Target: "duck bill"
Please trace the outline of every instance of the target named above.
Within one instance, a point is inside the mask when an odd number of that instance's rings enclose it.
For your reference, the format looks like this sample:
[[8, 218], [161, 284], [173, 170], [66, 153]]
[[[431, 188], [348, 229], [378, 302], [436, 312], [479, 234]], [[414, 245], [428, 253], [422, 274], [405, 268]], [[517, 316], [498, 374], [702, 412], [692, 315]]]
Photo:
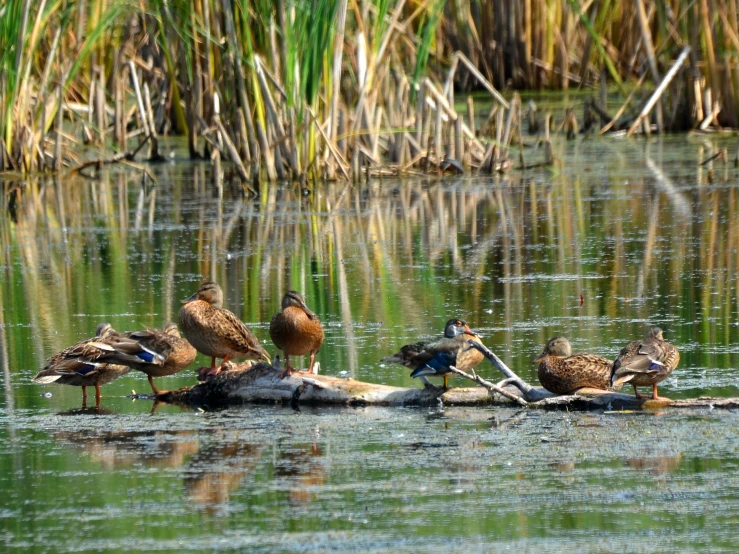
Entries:
[[479, 334], [473, 331], [466, 325], [465, 326], [465, 333], [479, 338]]
[[197, 292], [195, 293], [189, 297], [181, 301], [181, 305], [182, 303], [183, 305], [193, 301], [197, 299]]
[[309, 319], [312, 320], [318, 319], [314, 312], [311, 311], [307, 306], [304, 301], [300, 301], [300, 307], [304, 312]]
[[546, 357], [546, 353], [543, 353], [532, 362], [534, 363], [539, 363], [543, 362]]

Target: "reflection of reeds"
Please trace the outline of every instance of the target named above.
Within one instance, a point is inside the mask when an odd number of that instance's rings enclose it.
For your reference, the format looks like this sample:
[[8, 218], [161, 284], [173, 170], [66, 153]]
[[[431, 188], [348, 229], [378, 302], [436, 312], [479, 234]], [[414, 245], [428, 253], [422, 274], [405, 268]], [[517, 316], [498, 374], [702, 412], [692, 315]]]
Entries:
[[[286, 288], [300, 289], [327, 325], [341, 322], [342, 346], [334, 351], [336, 367], [353, 371], [362, 366], [361, 342], [366, 324], [379, 323], [378, 338], [396, 347], [398, 342], [426, 333], [437, 333], [452, 311], [476, 327], [490, 328], [489, 340], [509, 345], [520, 323], [541, 327], [541, 344], [550, 334], [568, 332], [558, 323], [565, 317], [586, 316], [633, 322], [667, 316], [693, 322], [700, 313], [703, 338], [728, 342], [732, 315], [739, 306], [737, 273], [739, 240], [739, 203], [734, 188], [696, 188], [685, 210], [687, 193], [665, 188], [669, 182], [645, 164], [647, 177], [609, 183], [553, 177], [543, 186], [502, 180], [492, 185], [465, 180], [385, 181], [354, 187], [336, 183], [317, 185], [309, 195], [289, 188], [267, 187], [259, 200], [248, 201], [212, 192], [202, 166], [195, 166], [189, 182], [162, 167], [156, 194], [136, 176], [106, 175], [100, 181], [30, 182], [19, 195], [14, 207], [17, 223], [5, 215], [0, 220], [0, 236], [4, 245], [1, 289], [7, 313], [25, 304], [24, 316], [36, 332], [35, 363], [40, 365], [50, 353], [89, 335], [102, 318], [123, 329], [147, 325], [157, 326], [176, 316], [178, 300], [191, 290], [193, 275], [217, 279], [225, 289], [227, 306], [255, 326], [260, 337]], [[580, 340], [598, 345], [600, 329], [584, 326]], [[8, 329], [10, 346], [18, 330]], [[725, 331], [722, 337], [715, 336], [719, 324]]]

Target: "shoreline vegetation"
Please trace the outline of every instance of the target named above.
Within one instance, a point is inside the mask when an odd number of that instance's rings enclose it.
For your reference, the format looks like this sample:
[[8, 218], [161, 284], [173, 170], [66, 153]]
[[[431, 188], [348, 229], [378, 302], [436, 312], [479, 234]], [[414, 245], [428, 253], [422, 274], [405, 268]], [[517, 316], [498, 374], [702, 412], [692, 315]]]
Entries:
[[[190, 157], [211, 160], [219, 183], [222, 159], [232, 162], [227, 173], [254, 194], [262, 181], [358, 180], [375, 176], [474, 171], [488, 173], [554, 164], [550, 141], [551, 133], [626, 134], [738, 128], [739, 30], [736, 1], [617, 2], [597, 0], [442, 2], [317, 0], [299, 2], [232, 0], [155, 1], [143, 4], [121, 1], [9, 0], [0, 7], [0, 172], [88, 172], [108, 163], [163, 160], [158, 141], [162, 135], [186, 135]], [[566, 89], [577, 87], [592, 92], [557, 121], [531, 104], [524, 106], [514, 89]], [[622, 100], [609, 107], [607, 90], [617, 90]], [[529, 150], [533, 136], [545, 146], [535, 156]]]

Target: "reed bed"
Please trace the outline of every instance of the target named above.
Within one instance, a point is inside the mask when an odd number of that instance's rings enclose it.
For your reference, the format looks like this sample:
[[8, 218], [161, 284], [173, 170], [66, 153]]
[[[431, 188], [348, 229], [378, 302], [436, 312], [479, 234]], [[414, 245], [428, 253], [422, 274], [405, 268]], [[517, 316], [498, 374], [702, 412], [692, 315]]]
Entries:
[[[371, 176], [450, 172], [496, 172], [554, 163], [548, 134], [561, 132], [574, 139], [582, 133], [645, 133], [695, 129], [702, 132], [738, 126], [739, 32], [737, 1], [675, 0], [666, 2], [594, 0], [465, 1], [449, 3], [438, 0], [314, 0], [310, 1], [183, 0], [130, 3], [122, 1], [9, 0], [0, 7], [0, 171], [74, 171], [89, 174], [106, 163], [133, 163], [135, 159], [162, 160], [158, 145], [161, 135], [186, 135], [189, 154], [225, 167], [248, 193], [257, 193], [263, 181], [359, 180]], [[566, 88], [574, 86], [592, 91], [592, 97], [568, 110], [561, 122], [524, 105], [512, 88]], [[622, 94], [618, 106], [608, 106], [608, 90]], [[545, 147], [532, 155], [531, 133]]]

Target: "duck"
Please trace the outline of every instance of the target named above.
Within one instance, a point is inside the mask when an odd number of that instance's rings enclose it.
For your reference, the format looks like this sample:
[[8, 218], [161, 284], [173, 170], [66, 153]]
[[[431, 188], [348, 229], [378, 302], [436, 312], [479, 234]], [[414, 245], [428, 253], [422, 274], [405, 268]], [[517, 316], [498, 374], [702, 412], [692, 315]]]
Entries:
[[176, 324], [169, 322], [161, 329], [149, 329], [118, 334], [100, 342], [112, 349], [100, 355], [100, 359], [107, 362], [121, 364], [140, 371], [146, 374], [153, 393], [158, 396], [167, 392], [158, 390], [152, 378], [176, 374], [191, 364], [195, 359], [197, 352], [187, 339], [181, 337]]
[[658, 395], [658, 384], [670, 375], [678, 365], [680, 358], [679, 350], [673, 345], [664, 340], [663, 332], [661, 328], [653, 326], [643, 340], [630, 342], [623, 348], [614, 362], [610, 379], [612, 387], [617, 390], [621, 388], [627, 382], [633, 386], [636, 399], [644, 398], [638, 392], [637, 386], [652, 386], [652, 394], [651, 399], [656, 400], [665, 399]]
[[572, 354], [572, 348], [568, 339], [561, 336], [552, 338], [548, 341], [542, 354], [534, 361], [538, 364], [538, 377], [541, 384], [546, 390], [556, 394], [570, 394], [581, 388], [586, 387], [604, 390], [608, 390], [610, 381], [612, 362], [601, 356], [584, 353]]
[[94, 386], [96, 393], [96, 407], [100, 408], [101, 398], [100, 386], [107, 384], [128, 373], [131, 369], [125, 365], [100, 361], [102, 354], [110, 351], [104, 342], [118, 335], [109, 323], [105, 322], [97, 326], [95, 337], [81, 341], [51, 356], [46, 362], [44, 368], [31, 380], [36, 383], [43, 384], [54, 383], [82, 387], [83, 407], [87, 405], [87, 387]]
[[427, 384], [426, 376], [443, 376], [443, 388], [448, 390], [448, 381], [452, 366], [464, 371], [476, 367], [484, 358], [483, 354], [475, 348], [468, 344], [469, 339], [482, 344], [479, 335], [471, 330], [465, 321], [458, 319], [451, 319], [446, 322], [443, 336], [436, 340], [405, 345], [396, 353], [382, 359], [383, 362], [397, 363], [413, 370], [411, 374], [411, 378], [420, 378]]
[[[183, 301], [178, 317], [179, 325], [185, 337], [196, 350], [211, 358], [211, 365], [205, 376], [218, 375], [224, 364], [232, 358], [244, 358], [271, 363], [270, 356], [260, 344], [253, 332], [233, 313], [223, 308], [223, 292], [219, 285], [212, 281], [205, 281], [193, 295]], [[216, 368], [216, 358], [222, 358], [222, 364]]]
[[290, 290], [284, 294], [281, 304], [281, 311], [275, 314], [270, 322], [269, 333], [274, 345], [285, 354], [286, 367], [280, 376], [284, 377], [290, 375], [294, 370], [289, 363], [289, 357], [310, 354], [309, 371], [313, 371], [315, 358], [324, 340], [324, 331], [318, 316], [308, 308], [302, 295], [298, 291]]

